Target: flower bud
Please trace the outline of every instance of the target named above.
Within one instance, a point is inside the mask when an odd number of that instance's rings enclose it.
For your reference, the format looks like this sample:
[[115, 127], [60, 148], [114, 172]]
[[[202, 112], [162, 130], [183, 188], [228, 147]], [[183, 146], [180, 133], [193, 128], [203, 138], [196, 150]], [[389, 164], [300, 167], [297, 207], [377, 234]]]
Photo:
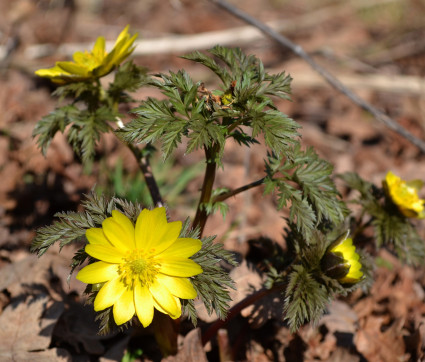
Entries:
[[359, 255], [356, 251], [351, 238], [348, 238], [349, 232], [342, 235], [329, 246], [321, 261], [321, 267], [323, 272], [329, 277], [335, 279], [344, 284], [352, 284], [356, 283], [362, 279], [363, 273], [361, 270], [362, 265], [359, 261]]

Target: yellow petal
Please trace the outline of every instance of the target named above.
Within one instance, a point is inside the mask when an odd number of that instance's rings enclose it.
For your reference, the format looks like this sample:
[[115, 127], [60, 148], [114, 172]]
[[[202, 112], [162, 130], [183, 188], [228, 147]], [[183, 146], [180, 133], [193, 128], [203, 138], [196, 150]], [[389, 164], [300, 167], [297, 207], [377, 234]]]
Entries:
[[69, 73], [77, 75], [81, 77], [89, 77], [89, 72], [87, 67], [73, 63], [74, 62], [65, 61], [61, 61], [63, 62], [57, 62], [56, 65], [61, 68], [65, 71]]
[[98, 37], [92, 50], [92, 53], [93, 55], [99, 63], [100, 64], [103, 60], [105, 57], [105, 39], [102, 35], [101, 37]]
[[157, 301], [153, 298], [153, 304], [154, 308], [158, 310], [159, 311], [164, 314], [168, 314], [169, 313], [160, 306], [162, 305], [159, 305]]
[[116, 278], [118, 275], [118, 268], [117, 264], [111, 264], [100, 261], [88, 265], [79, 271], [75, 278], [87, 284], [93, 284], [105, 282], [112, 279]]
[[64, 71], [63, 69], [57, 66], [54, 66], [54, 67], [46, 69], [40, 69], [35, 72], [36, 75], [43, 77], [47, 77], [52, 78], [50, 77], [55, 77], [63, 75], [69, 75], [69, 73]]
[[157, 239], [157, 233], [161, 233], [161, 230], [167, 226], [166, 212], [164, 207], [159, 208], [155, 208], [154, 210], [143, 209], [141, 213], [140, 213], [136, 222], [135, 231], [136, 247], [139, 249], [145, 249], [154, 243]]
[[173, 257], [174, 258], [160, 259], [155, 259], [160, 265], [159, 272], [170, 276], [183, 277], [188, 277], [196, 275], [202, 273], [202, 268], [196, 263], [193, 260], [185, 258]]
[[157, 279], [159, 283], [167, 288], [170, 293], [176, 297], [184, 299], [193, 299], [197, 297], [197, 293], [192, 284], [187, 278], [172, 277], [160, 274], [158, 274]]
[[85, 248], [85, 252], [96, 259], [110, 263], [114, 263], [118, 264], [122, 262], [122, 260], [125, 256], [125, 254], [119, 250], [113, 247], [108, 247], [101, 245], [93, 244], [95, 245], [88, 244]]
[[132, 289], [126, 289], [114, 304], [113, 310], [113, 314], [115, 322], [118, 325], [124, 324], [128, 321], [134, 316], [135, 312], [134, 299], [134, 294]]
[[169, 257], [174, 257], [174, 256], [187, 258], [193, 255], [200, 250], [202, 246], [202, 242], [198, 239], [186, 238], [178, 238], [174, 243], [160, 254], [157, 256], [165, 259]]
[[147, 244], [146, 247], [149, 251], [150, 249], [153, 254], [158, 254], [169, 248], [173, 243], [175, 243], [180, 233], [183, 224], [179, 221], [174, 221], [176, 222], [171, 222], [165, 225], [162, 229], [158, 229], [153, 232], [153, 236], [151, 240], [151, 244]]
[[182, 309], [181, 302], [179, 298], [174, 296], [172, 297], [174, 298], [176, 305], [177, 303], [177, 309], [179, 312], [178, 314], [174, 315], [170, 315], [172, 319], [176, 319], [180, 317], [182, 312], [181, 313]]
[[99, 291], [95, 299], [94, 304], [94, 310], [99, 311], [103, 310], [113, 305], [127, 289], [120, 279], [120, 277], [111, 280], [103, 285], [103, 286]]
[[423, 186], [423, 184], [424, 184], [422, 180], [416, 179], [417, 180], [413, 180], [406, 182], [406, 184], [407, 186], [412, 188], [415, 189], [416, 193], [417, 191], [418, 193]]
[[88, 239], [89, 243], [93, 245], [94, 244], [112, 247], [112, 244], [108, 241], [101, 228], [92, 228], [87, 230], [86, 231], [86, 238]]
[[115, 46], [123, 40], [128, 36], [129, 24], [121, 31], [121, 32], [118, 36], [114, 46]]
[[134, 292], [134, 301], [136, 313], [140, 321], [145, 328], [150, 325], [153, 319], [154, 313], [154, 309], [153, 298], [147, 287], [143, 286], [139, 283], [136, 282]]
[[168, 289], [164, 287], [156, 281], [148, 287], [154, 299], [166, 313], [170, 315], [171, 317], [176, 318], [181, 315], [181, 306], [180, 309], [175, 299], [172, 294], [168, 290]]
[[134, 226], [130, 219], [126, 216], [120, 212], [116, 210], [113, 210], [112, 213], [113, 220], [117, 222], [124, 231], [123, 239], [130, 240], [131, 240], [131, 248], [135, 247], [134, 237], [135, 231]]
[[111, 243], [118, 249], [125, 252], [135, 248], [134, 237], [134, 229], [130, 221], [127, 217], [116, 211], [113, 217], [108, 218], [103, 221], [102, 226], [103, 231], [106, 236]]

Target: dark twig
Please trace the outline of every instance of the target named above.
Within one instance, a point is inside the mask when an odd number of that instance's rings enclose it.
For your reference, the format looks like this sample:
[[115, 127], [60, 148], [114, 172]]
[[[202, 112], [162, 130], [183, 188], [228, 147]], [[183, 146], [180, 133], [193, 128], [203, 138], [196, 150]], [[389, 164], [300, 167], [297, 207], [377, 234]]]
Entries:
[[213, 203], [223, 201], [242, 192], [263, 184], [265, 179], [265, 177], [263, 178], [246, 185], [242, 186], [238, 188], [221, 194], [217, 196], [213, 199]]
[[129, 148], [132, 152], [136, 158], [139, 164], [139, 166], [143, 174], [149, 191], [153, 201], [155, 207], [160, 207], [164, 206], [164, 202], [162, 198], [160, 193], [159, 188], [153, 175], [152, 170], [149, 159], [149, 152], [144, 152], [138, 148], [131, 144], [127, 144]]
[[230, 4], [224, 0], [209, 0], [227, 11], [233, 15], [250, 24], [257, 28], [283, 46], [289, 49], [304, 60], [331, 85], [350, 99], [359, 106], [373, 115], [378, 120], [382, 122], [387, 126], [405, 138], [420, 149], [425, 154], [425, 142], [422, 140], [417, 138], [387, 115], [373, 106], [351, 91], [336, 78], [324, 68], [318, 64], [305, 52], [301, 46], [294, 43], [265, 24]]

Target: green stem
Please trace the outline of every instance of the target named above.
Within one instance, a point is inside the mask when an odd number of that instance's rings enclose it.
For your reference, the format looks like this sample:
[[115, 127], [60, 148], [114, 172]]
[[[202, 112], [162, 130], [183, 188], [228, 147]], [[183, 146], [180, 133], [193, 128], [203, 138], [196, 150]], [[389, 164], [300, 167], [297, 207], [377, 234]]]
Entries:
[[265, 179], [265, 177], [263, 177], [263, 178], [238, 188], [224, 193], [217, 196], [213, 199], [212, 203], [223, 201], [227, 199], [240, 193], [245, 191], [263, 184]]
[[193, 230], [198, 227], [200, 228], [200, 237], [202, 236], [203, 232], [208, 216], [205, 206], [205, 204], [209, 203], [211, 199], [213, 186], [215, 178], [216, 170], [216, 163], [215, 159], [217, 151], [218, 146], [213, 146], [210, 148], [205, 148], [205, 152], [207, 165], [206, 168], [202, 187], [201, 194], [196, 213], [192, 226]]

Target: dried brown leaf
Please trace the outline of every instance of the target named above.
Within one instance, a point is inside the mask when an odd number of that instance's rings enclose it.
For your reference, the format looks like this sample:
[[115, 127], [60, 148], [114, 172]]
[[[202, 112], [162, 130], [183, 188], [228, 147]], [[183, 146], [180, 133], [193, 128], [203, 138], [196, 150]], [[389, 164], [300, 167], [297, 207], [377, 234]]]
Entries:
[[49, 349], [53, 329], [57, 319], [63, 311], [63, 303], [55, 302], [45, 294], [23, 297], [17, 299], [6, 307], [0, 317], [0, 361], [69, 361], [70, 357], [66, 351], [59, 349]]

